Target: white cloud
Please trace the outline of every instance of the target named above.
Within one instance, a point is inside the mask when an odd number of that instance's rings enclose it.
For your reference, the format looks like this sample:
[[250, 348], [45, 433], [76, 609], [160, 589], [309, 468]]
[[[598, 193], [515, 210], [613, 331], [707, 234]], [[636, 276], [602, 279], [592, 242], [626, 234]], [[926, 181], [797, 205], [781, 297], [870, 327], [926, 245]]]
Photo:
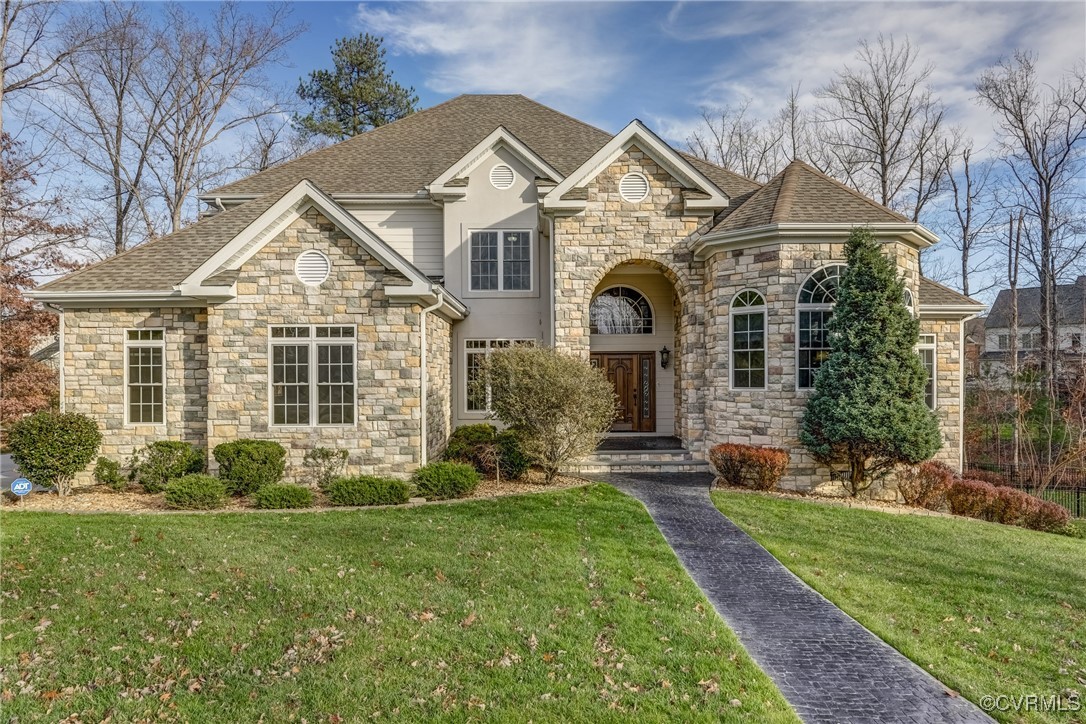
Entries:
[[605, 21], [615, 13], [616, 5], [419, 2], [382, 8], [360, 5], [355, 16], [361, 29], [383, 35], [393, 52], [429, 57], [426, 86], [439, 93], [482, 92], [512, 92], [551, 102], [558, 100], [585, 106], [618, 77], [626, 64], [620, 33], [613, 32]]

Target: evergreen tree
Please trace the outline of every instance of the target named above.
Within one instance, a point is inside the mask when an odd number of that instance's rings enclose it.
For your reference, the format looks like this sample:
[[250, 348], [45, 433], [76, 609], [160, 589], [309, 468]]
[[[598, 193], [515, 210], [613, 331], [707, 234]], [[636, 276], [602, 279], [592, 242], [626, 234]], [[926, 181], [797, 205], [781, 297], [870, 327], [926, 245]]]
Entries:
[[311, 136], [323, 136], [339, 141], [407, 116], [416, 110], [418, 99], [412, 87], [404, 87], [394, 81], [392, 72], [387, 70], [382, 38], [366, 34], [356, 37], [336, 40], [332, 50], [334, 69], [312, 71], [307, 79], [300, 82], [297, 92], [301, 99], [310, 105], [311, 112], [304, 116], [295, 115], [295, 122], [300, 129]]
[[845, 486], [853, 496], [859, 495], [900, 463], [914, 464], [930, 458], [942, 445], [936, 416], [925, 404], [926, 371], [915, 350], [920, 326], [904, 304], [904, 285], [890, 259], [883, 255], [870, 229], [855, 228], [846, 245], [847, 269], [841, 277], [836, 305], [829, 327], [832, 353], [817, 373], [814, 392], [808, 401], [801, 428], [801, 440], [819, 462], [830, 466], [846, 464], [849, 470]]

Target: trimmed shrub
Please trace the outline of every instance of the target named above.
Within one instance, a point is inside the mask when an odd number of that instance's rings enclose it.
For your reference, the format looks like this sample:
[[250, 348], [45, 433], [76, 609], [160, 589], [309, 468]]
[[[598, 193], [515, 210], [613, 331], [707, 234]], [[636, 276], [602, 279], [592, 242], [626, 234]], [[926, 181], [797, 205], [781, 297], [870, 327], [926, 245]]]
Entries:
[[759, 490], [772, 490], [776, 488], [787, 469], [790, 462], [789, 452], [778, 448], [762, 447], [730, 443], [722, 443], [711, 448], [709, 454], [710, 463], [719, 477], [729, 484], [739, 486], [746, 486]]
[[94, 476], [97, 483], [103, 485], [107, 486], [116, 491], [122, 491], [126, 489], [128, 484], [127, 478], [122, 475], [120, 463], [105, 457], [98, 457], [94, 471]]
[[218, 479], [212, 476], [201, 474], [191, 474], [173, 480], [165, 486], [165, 492], [164, 499], [167, 506], [174, 509], [189, 510], [209, 510], [223, 507], [227, 499], [227, 490], [225, 485]]
[[306, 452], [303, 459], [303, 464], [307, 470], [309, 479], [322, 491], [326, 490], [330, 484], [344, 474], [349, 455], [348, 451], [344, 449], [335, 449], [324, 447], [316, 447]]
[[135, 453], [130, 462], [130, 479], [137, 481], [149, 494], [163, 491], [169, 482], [187, 475], [203, 473], [205, 469], [205, 461], [204, 454], [194, 446], [182, 441], [154, 441]]
[[313, 506], [314, 496], [310, 489], [299, 485], [287, 484], [270, 484], [260, 488], [252, 495], [252, 500], [255, 507], [265, 509], [284, 509], [307, 508]]
[[1035, 508], [1040, 503], [1038, 499], [1020, 490], [1007, 486], [995, 486], [995, 495], [988, 516], [990, 520], [1008, 525], [1022, 525], [1028, 512]]
[[988, 483], [978, 480], [960, 479], [952, 482], [946, 493], [946, 498], [951, 513], [957, 515], [988, 520], [991, 513], [996, 494], [996, 488]]
[[1047, 532], [1061, 532], [1071, 527], [1072, 533], [1074, 529], [1070, 523], [1070, 512], [1062, 506], [1051, 501], [1037, 500], [1036, 504], [1026, 511], [1022, 521], [1022, 525], [1035, 530]]
[[90, 417], [75, 413], [60, 413], [49, 411], [43, 411], [22, 418], [13, 424], [8, 432], [8, 443], [13, 460], [23, 475], [34, 483], [43, 486], [55, 486], [60, 495], [67, 495], [71, 489], [71, 482], [75, 475], [86, 468], [94, 458], [101, 441], [101, 434], [95, 421]]
[[407, 502], [410, 496], [408, 485], [404, 481], [392, 478], [361, 475], [353, 477], [338, 479], [329, 486], [326, 493], [329, 500], [334, 506], [345, 506], [399, 505]]
[[463, 497], [471, 493], [477, 486], [480, 480], [478, 472], [471, 465], [460, 463], [440, 462], [426, 465], [416, 471], [413, 478], [418, 494], [432, 500], [439, 500]]
[[263, 486], [278, 483], [284, 474], [286, 451], [284, 447], [275, 441], [265, 440], [241, 439], [217, 445], [212, 452], [219, 466], [219, 475], [233, 495], [245, 495], [252, 494]]
[[954, 479], [954, 471], [948, 466], [938, 461], [928, 461], [914, 467], [907, 467], [899, 471], [897, 482], [898, 491], [907, 505], [936, 511], [945, 503], [946, 494]]
[[484, 423], [456, 427], [448, 442], [443, 457], [445, 461], [471, 464], [480, 474], [494, 474], [507, 479], [519, 479], [527, 472], [532, 462], [530, 458], [524, 451], [519, 437], [515, 431], [509, 430], [498, 432], [495, 426]]

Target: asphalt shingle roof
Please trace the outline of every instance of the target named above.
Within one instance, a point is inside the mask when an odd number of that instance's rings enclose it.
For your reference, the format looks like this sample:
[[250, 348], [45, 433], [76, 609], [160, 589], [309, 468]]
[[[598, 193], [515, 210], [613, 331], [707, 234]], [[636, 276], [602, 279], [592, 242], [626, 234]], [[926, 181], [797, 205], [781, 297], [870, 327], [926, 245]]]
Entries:
[[908, 222], [906, 218], [864, 196], [799, 160], [794, 160], [782, 171], [751, 195], [714, 227], [711, 233], [724, 232], [782, 223], [897, 223]]
[[[1057, 324], [1086, 324], [1086, 276], [1081, 276], [1075, 283], [1056, 286], [1056, 302]], [[1018, 301], [1019, 325], [1027, 327], [1041, 325], [1041, 291], [1040, 287], [1018, 288]], [[1010, 290], [1001, 290], [998, 295], [987, 318], [987, 327], [1010, 327], [1012, 303]]]
[[972, 305], [982, 308], [983, 304], [952, 289], [927, 278], [921, 276], [919, 286], [919, 301], [921, 305]]

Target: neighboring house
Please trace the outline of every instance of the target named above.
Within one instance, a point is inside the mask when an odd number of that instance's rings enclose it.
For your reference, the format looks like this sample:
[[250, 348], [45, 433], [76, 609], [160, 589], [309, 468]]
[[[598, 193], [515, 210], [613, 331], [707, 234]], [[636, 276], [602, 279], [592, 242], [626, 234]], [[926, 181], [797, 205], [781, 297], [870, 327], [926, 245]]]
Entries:
[[967, 381], [975, 379], [981, 374], [981, 357], [984, 351], [986, 317], [978, 317], [965, 322], [965, 350], [966, 368], [965, 372]]
[[30, 356], [34, 361], [42, 363], [55, 370], [59, 370], [60, 366], [60, 344], [59, 337], [46, 336], [36, 340], [31, 350]]
[[[1056, 313], [1057, 317], [1056, 342], [1062, 365], [1080, 369], [1086, 361], [1086, 275], [1082, 275], [1072, 284], [1056, 285]], [[1010, 291], [1001, 289], [985, 321], [983, 341], [984, 347], [980, 357], [980, 376], [996, 380], [1005, 378], [1010, 368], [1011, 330], [1013, 305]], [[1018, 314], [1017, 351], [1020, 365], [1030, 365], [1035, 361], [1041, 350], [1041, 287], [1028, 287], [1017, 290]]]
[[486, 354], [513, 344], [540, 344], [584, 356], [606, 370], [620, 398], [615, 434], [675, 436], [697, 457], [722, 440], [785, 447], [794, 455], [788, 486], [805, 487], [825, 478], [798, 442], [799, 421], [817, 370], [828, 354], [827, 333], [847, 236], [857, 224], [871, 227], [908, 283], [908, 303], [923, 322], [920, 353], [933, 373], [928, 399], [939, 416], [944, 444], [939, 458], [960, 464], [963, 323], [983, 306], [919, 275], [919, 253], [937, 240], [932, 233], [797, 161], [763, 186], [676, 150], [636, 119], [615, 136], [522, 97], [468, 94], [201, 196], [217, 212], [189, 227], [37, 289], [34, 297], [63, 309], [63, 405], [96, 417], [104, 431], [103, 453], [118, 458], [150, 440], [175, 437], [209, 447], [241, 436], [275, 439], [287, 446], [295, 463], [313, 445], [347, 448], [353, 469], [403, 475], [439, 453], [453, 427], [487, 419], [487, 395], [471, 395], [468, 384]]

